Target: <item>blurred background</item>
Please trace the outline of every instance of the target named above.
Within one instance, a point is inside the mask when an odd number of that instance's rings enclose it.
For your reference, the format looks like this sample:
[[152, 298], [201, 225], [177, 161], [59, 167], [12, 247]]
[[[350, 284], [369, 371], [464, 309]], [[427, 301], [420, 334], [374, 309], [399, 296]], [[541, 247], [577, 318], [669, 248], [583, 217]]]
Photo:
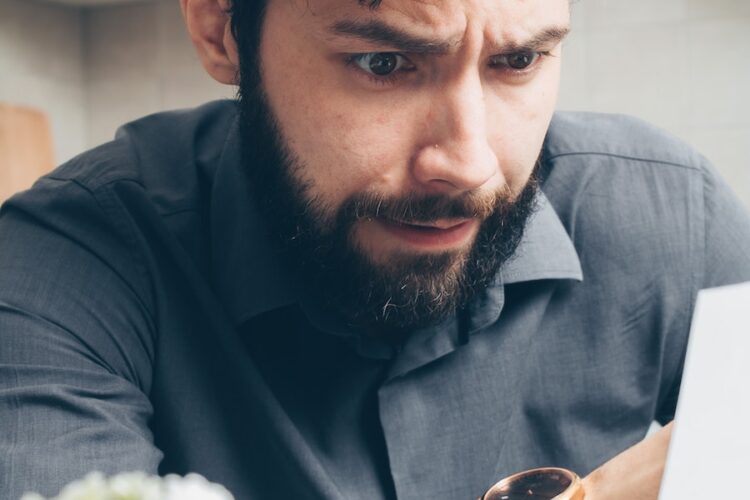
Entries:
[[[16, 190], [22, 189], [47, 170], [89, 148], [111, 139], [119, 124], [159, 110], [193, 106], [212, 99], [234, 96], [234, 89], [214, 83], [201, 69], [182, 23], [178, 0], [0, 0], [0, 202]], [[750, 166], [744, 156], [750, 141], [750, 0], [573, 0], [573, 32], [565, 44], [563, 79], [559, 108], [626, 113], [651, 121], [695, 146], [713, 161], [746, 205], [750, 208]]]

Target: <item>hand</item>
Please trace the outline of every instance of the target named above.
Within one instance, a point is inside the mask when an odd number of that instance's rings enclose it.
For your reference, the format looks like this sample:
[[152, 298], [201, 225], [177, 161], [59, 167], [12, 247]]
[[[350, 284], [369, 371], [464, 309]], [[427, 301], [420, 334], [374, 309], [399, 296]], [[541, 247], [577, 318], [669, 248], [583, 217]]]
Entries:
[[656, 500], [658, 496], [672, 430], [672, 422], [647, 438], [616, 456], [586, 476], [583, 481], [586, 500]]

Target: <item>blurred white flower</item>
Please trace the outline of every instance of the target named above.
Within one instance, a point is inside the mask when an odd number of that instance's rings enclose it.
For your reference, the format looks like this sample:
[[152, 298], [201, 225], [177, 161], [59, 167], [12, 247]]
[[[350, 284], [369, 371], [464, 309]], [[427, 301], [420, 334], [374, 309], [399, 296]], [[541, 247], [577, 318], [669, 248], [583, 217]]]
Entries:
[[222, 486], [214, 483], [210, 483], [207, 479], [197, 474], [189, 474], [183, 478], [175, 475], [169, 475], [165, 477], [165, 482], [166, 500], [225, 500], [233, 498], [229, 491]]
[[214, 483], [197, 474], [189, 474], [184, 477], [169, 475], [163, 478], [156, 476], [150, 476], [142, 472], [132, 472], [119, 474], [108, 479], [102, 474], [98, 472], [92, 472], [82, 479], [71, 483], [64, 487], [57, 496], [49, 499], [35, 493], [25, 493], [20, 500], [235, 500], [230, 492], [222, 486]]

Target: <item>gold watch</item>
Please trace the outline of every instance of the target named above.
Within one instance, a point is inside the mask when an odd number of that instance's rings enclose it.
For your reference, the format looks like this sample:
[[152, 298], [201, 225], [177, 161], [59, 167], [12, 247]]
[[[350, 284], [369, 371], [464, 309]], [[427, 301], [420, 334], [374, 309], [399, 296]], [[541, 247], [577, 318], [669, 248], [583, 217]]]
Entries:
[[491, 487], [479, 500], [584, 500], [584, 492], [581, 479], [573, 472], [566, 469], [546, 467], [528, 470], [506, 477]]

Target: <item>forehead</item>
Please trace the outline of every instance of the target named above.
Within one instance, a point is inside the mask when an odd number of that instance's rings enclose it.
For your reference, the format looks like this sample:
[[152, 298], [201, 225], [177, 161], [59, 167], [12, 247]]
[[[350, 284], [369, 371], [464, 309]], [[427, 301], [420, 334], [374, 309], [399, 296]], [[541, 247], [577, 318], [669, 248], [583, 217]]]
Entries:
[[365, 22], [376, 19], [395, 27], [434, 38], [450, 39], [461, 38], [471, 28], [480, 30], [487, 37], [498, 41], [519, 39], [544, 27], [566, 25], [569, 19], [569, 0], [382, 0], [376, 8], [371, 8], [368, 0], [361, 3], [357, 0], [273, 0], [289, 3], [310, 28], [322, 35], [338, 22], [345, 21]]

